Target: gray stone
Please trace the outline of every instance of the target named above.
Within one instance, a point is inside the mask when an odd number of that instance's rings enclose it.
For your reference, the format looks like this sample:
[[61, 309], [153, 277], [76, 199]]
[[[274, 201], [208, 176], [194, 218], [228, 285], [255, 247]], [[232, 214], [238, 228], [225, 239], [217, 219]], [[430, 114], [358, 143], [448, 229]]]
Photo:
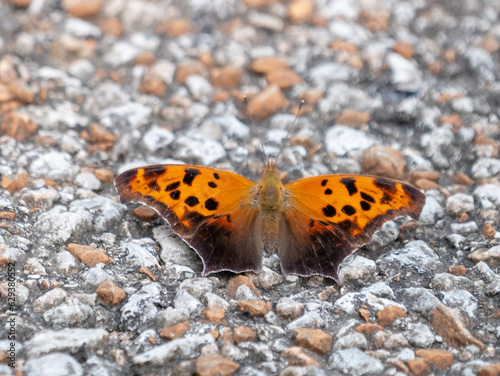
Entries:
[[34, 231], [40, 235], [40, 244], [43, 245], [58, 244], [67, 242], [70, 237], [74, 237], [78, 238], [81, 234], [90, 233], [92, 228], [92, 215], [86, 211], [81, 210], [69, 213], [65, 207], [57, 205], [52, 209], [39, 215], [37, 220], [34, 225]]
[[250, 288], [244, 284], [241, 284], [237, 289], [235, 295], [235, 300], [239, 301], [242, 300], [254, 300], [258, 299], [258, 298]]
[[176, 339], [145, 352], [132, 357], [132, 363], [138, 365], [142, 365], [163, 366], [176, 357], [187, 358], [191, 358], [195, 356], [196, 348], [202, 345], [215, 342], [211, 334], [206, 334], [201, 336], [197, 335], [197, 336]]
[[[316, 366], [287, 366], [278, 376], [325, 376], [327, 375], [324, 370]], [[249, 374], [244, 372], [242, 375], [251, 376], [264, 376], [267, 374], [258, 372], [259, 373], [253, 373]]]
[[437, 273], [433, 278], [431, 282], [432, 287], [434, 290], [449, 291], [456, 289], [471, 289], [473, 286], [473, 282], [468, 278], [447, 273]]
[[52, 151], [47, 153], [39, 155], [29, 166], [32, 177], [36, 177], [49, 178], [58, 181], [66, 179], [73, 171], [73, 167], [71, 164], [71, 157], [69, 153]]
[[391, 299], [394, 300], [395, 298], [394, 292], [390, 286], [384, 282], [377, 282], [361, 289], [361, 293], [369, 293], [373, 295], [378, 297]]
[[434, 296], [431, 292], [424, 288], [417, 288], [412, 287], [404, 289], [404, 297], [411, 311], [418, 313], [421, 313], [425, 315], [429, 315], [436, 306], [441, 303], [439, 299]]
[[83, 275], [84, 280], [86, 288], [91, 291], [95, 291], [99, 284], [106, 280], [110, 280], [114, 281], [116, 279], [112, 275], [105, 271], [99, 268], [93, 267], [87, 270]]
[[144, 146], [149, 153], [154, 153], [163, 148], [169, 145], [174, 141], [175, 137], [173, 133], [169, 130], [165, 128], [157, 126], [153, 126], [145, 133], [142, 139], [142, 142]]
[[475, 189], [473, 194], [475, 198], [480, 204], [482, 209], [500, 209], [500, 186], [496, 184], [486, 184], [480, 186]]
[[339, 271], [339, 275], [342, 281], [355, 281], [359, 280], [366, 281], [370, 279], [372, 275], [376, 272], [377, 268], [374, 261], [358, 255], [347, 258], [342, 264]]
[[327, 152], [335, 154], [337, 156], [344, 156], [349, 153], [356, 150], [364, 150], [374, 145], [376, 142], [362, 131], [345, 126], [335, 125], [335, 126], [328, 128], [325, 134], [325, 141]]
[[457, 223], [452, 223], [451, 226], [451, 230], [456, 233], [462, 234], [466, 234], [470, 233], [477, 232], [478, 228], [477, 222], [473, 221], [467, 221], [469, 222]]
[[[27, 287], [19, 283], [15, 283], [15, 303], [17, 308], [25, 304], [28, 299], [30, 295], [30, 291]], [[11, 292], [13, 292], [8, 289], [13, 287], [9, 285], [9, 281], [0, 282], [0, 296], [4, 302], [7, 302]]]
[[295, 319], [300, 316], [301, 316], [304, 310], [304, 304], [293, 300], [289, 298], [281, 298], [278, 302], [276, 306], [276, 311], [277, 315], [284, 319]]
[[152, 283], [145, 286], [139, 291], [133, 294], [128, 298], [127, 303], [123, 305], [120, 311], [122, 325], [128, 330], [135, 331], [143, 324], [153, 320], [156, 316], [158, 312], [157, 304], [160, 302], [160, 295], [162, 288], [158, 283]]
[[89, 358], [84, 364], [85, 372], [85, 376], [112, 376], [120, 374], [122, 370], [117, 364], [111, 361], [98, 357], [94, 355]]
[[454, 142], [454, 133], [449, 129], [442, 127], [438, 127], [431, 131], [422, 135], [420, 142], [421, 146], [425, 148], [428, 154], [436, 165], [439, 167], [445, 168], [449, 167], [449, 158], [443, 154], [443, 150]]
[[478, 305], [478, 299], [474, 297], [471, 293], [465, 290], [452, 290], [448, 291], [442, 292], [443, 296], [442, 300], [444, 304], [450, 307], [454, 308], [458, 308], [462, 311], [466, 312], [470, 317], [475, 318]]
[[405, 336], [409, 343], [414, 346], [422, 348], [430, 348], [435, 340], [435, 336], [431, 330], [428, 326], [422, 323], [416, 323], [411, 326], [411, 330], [405, 332]]
[[159, 267], [158, 261], [156, 257], [153, 255], [157, 253], [157, 245], [152, 239], [148, 238], [142, 239], [135, 239], [131, 241], [122, 244], [119, 249], [122, 254], [125, 258], [126, 262], [131, 266], [142, 267], [142, 266], [149, 267]]
[[80, 187], [90, 190], [97, 190], [101, 189], [101, 183], [92, 172], [82, 172], [77, 175], [75, 179], [75, 183]]
[[63, 329], [58, 331], [50, 330], [42, 330], [36, 333], [31, 339], [26, 342], [26, 347], [29, 357], [36, 357], [45, 354], [62, 351], [64, 352], [75, 353], [82, 349], [86, 349], [89, 351], [105, 346], [108, 340], [108, 332], [103, 329], [93, 329], [73, 328], [71, 329]]
[[279, 18], [272, 15], [268, 13], [263, 13], [254, 11], [250, 11], [247, 15], [248, 21], [251, 25], [255, 27], [277, 32], [282, 31], [284, 27], [283, 21]]
[[184, 160], [194, 159], [203, 165], [208, 166], [216, 162], [220, 159], [226, 156], [226, 152], [223, 146], [217, 141], [199, 138], [195, 135], [190, 135], [190, 137], [186, 136], [179, 136], [175, 142], [177, 146], [177, 158]]
[[206, 104], [210, 103], [213, 96], [215, 92], [214, 88], [208, 80], [201, 76], [196, 74], [192, 74], [187, 77], [185, 81], [185, 84], [189, 91], [192, 97], [196, 100]]
[[190, 314], [187, 308], [175, 308], [169, 307], [165, 310], [159, 311], [156, 316], [155, 321], [156, 319], [156, 324], [158, 328], [170, 327], [179, 323], [186, 321], [190, 319]]
[[411, 241], [405, 245], [405, 248], [397, 250], [391, 251], [377, 260], [377, 264], [380, 268], [395, 274], [399, 273], [402, 267], [412, 267], [420, 273], [424, 273], [433, 270], [438, 267], [441, 263], [436, 253], [423, 241]]
[[399, 237], [399, 226], [393, 221], [389, 221], [383, 225], [381, 229], [375, 233], [370, 243], [366, 244], [364, 247], [371, 251], [374, 251], [382, 247], [392, 243]]
[[95, 71], [95, 67], [92, 62], [86, 59], [78, 59], [72, 63], [68, 68], [68, 73], [82, 81], [86, 81], [90, 79], [94, 75]]
[[474, 178], [479, 179], [483, 179], [493, 177], [500, 173], [500, 160], [493, 158], [481, 158], [474, 163], [471, 169]]
[[63, 251], [57, 253], [54, 257], [54, 262], [57, 272], [62, 275], [69, 275], [73, 273], [78, 269], [78, 265], [75, 258], [72, 254], [67, 251]]
[[260, 273], [251, 277], [257, 284], [259, 286], [263, 289], [267, 290], [272, 289], [284, 282], [283, 281], [283, 276], [275, 272], [266, 266], [263, 266]]
[[500, 246], [494, 246], [490, 248], [484, 248], [478, 249], [468, 255], [467, 257], [476, 263], [482, 261], [492, 267], [500, 266]]
[[214, 283], [211, 279], [204, 277], [196, 278], [187, 279], [181, 282], [179, 286], [179, 289], [185, 290], [195, 298], [198, 299], [202, 299], [207, 293], [211, 293], [214, 288]]
[[28, 258], [25, 263], [23, 268], [23, 272], [26, 274], [38, 275], [42, 276], [47, 275], [45, 269], [38, 259], [34, 258]]
[[348, 81], [351, 77], [353, 73], [353, 69], [347, 65], [330, 62], [325, 62], [316, 65], [310, 68], [308, 72], [308, 76], [311, 81], [317, 86], [322, 88], [326, 88], [327, 84], [333, 81]]
[[203, 309], [202, 303], [197, 299], [193, 297], [190, 293], [183, 289], [178, 289], [177, 296], [174, 302], [174, 307], [178, 309], [187, 309], [192, 316], [200, 314]]
[[308, 312], [288, 324], [287, 327], [289, 330], [294, 331], [300, 328], [320, 328], [325, 325], [325, 321], [318, 312], [311, 311], [313, 312]]
[[83, 376], [84, 373], [83, 368], [72, 356], [64, 353], [54, 353], [34, 359], [28, 360], [25, 365], [25, 376], [66, 376], [70, 375], [79, 376]]
[[468, 212], [472, 212], [474, 209], [474, 198], [470, 195], [465, 194], [461, 193], [457, 193], [449, 197], [446, 202], [446, 206], [448, 213], [452, 216], [459, 216], [464, 213]]
[[46, 322], [50, 322], [52, 325], [63, 325], [74, 326], [83, 324], [87, 319], [91, 318], [94, 314], [93, 308], [85, 304], [62, 304], [52, 308], [44, 312], [43, 317]]
[[182, 241], [172, 231], [170, 227], [165, 225], [156, 227], [153, 230], [153, 236], [155, 240], [160, 246], [160, 257], [166, 265], [170, 265], [174, 264], [194, 267], [194, 265], [201, 265], [202, 263], [194, 250], [193, 250]]
[[333, 347], [333, 351], [336, 351], [344, 349], [353, 348], [367, 349], [368, 345], [366, 338], [362, 333], [356, 332], [339, 338], [335, 343]]
[[224, 299], [215, 294], [208, 292], [203, 295], [207, 308], [208, 307], [217, 307], [223, 309], [227, 312], [230, 308], [230, 304]]
[[120, 40], [112, 44], [110, 49], [105, 53], [103, 61], [108, 65], [114, 68], [130, 63], [142, 52], [140, 48], [129, 41]]
[[147, 106], [141, 103], [133, 102], [126, 102], [126, 103], [113, 107], [109, 107], [104, 109], [98, 114], [100, 123], [107, 128], [113, 128], [111, 127], [121, 126], [127, 129], [133, 128], [137, 128], [148, 123], [152, 114], [152, 110], [150, 106]]
[[32, 208], [36, 208], [42, 210], [48, 210], [53, 207], [54, 203], [60, 198], [59, 193], [53, 188], [49, 187], [47, 188], [43, 188], [36, 190], [31, 190], [26, 192], [22, 194], [20, 201], [25, 205]]
[[[223, 116], [211, 117], [204, 121], [200, 128], [200, 132], [207, 134], [207, 138], [211, 136], [202, 130], [209, 125], [212, 127], [219, 127], [221, 131], [226, 136], [230, 137], [247, 138], [250, 134], [250, 130], [249, 126], [240, 121], [239, 119], [232, 115], [225, 115]], [[213, 132], [213, 129], [210, 130]]]
[[386, 57], [386, 61], [391, 71], [391, 82], [396, 86], [398, 90], [407, 91], [415, 91], [421, 89], [423, 85], [422, 73], [418, 65], [414, 60], [405, 58], [397, 52], [389, 52]]
[[340, 350], [333, 353], [329, 359], [329, 368], [339, 370], [347, 373], [352, 376], [361, 376], [367, 374], [377, 374], [383, 371], [384, 367], [381, 361], [367, 355], [357, 348]]
[[62, 302], [68, 295], [66, 291], [61, 288], [55, 288], [50, 290], [41, 296], [36, 299], [33, 303], [33, 308], [34, 312], [41, 313], [46, 311]]
[[126, 206], [107, 197], [101, 196], [97, 196], [99, 197], [77, 200], [75, 200], [70, 203], [70, 211], [78, 211], [83, 209], [88, 211], [94, 215], [94, 230], [97, 232], [103, 232], [108, 231], [111, 227], [120, 225], [123, 220], [123, 216], [127, 209]]

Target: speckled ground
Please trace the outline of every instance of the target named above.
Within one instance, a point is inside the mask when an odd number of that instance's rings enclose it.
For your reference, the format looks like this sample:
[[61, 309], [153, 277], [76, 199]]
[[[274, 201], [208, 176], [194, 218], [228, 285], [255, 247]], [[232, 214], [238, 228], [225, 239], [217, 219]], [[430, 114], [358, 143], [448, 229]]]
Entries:
[[[500, 132], [499, 115], [500, 79], [500, 3], [495, 0], [444, 1], [314, 0], [272, 1], [268, 0], [112, 1], [13, 0], [0, 2], [0, 306], [0, 375], [401, 375], [500, 375], [500, 222]], [[322, 277], [282, 276], [277, 256], [265, 256], [261, 275], [218, 273], [202, 278], [202, 260], [151, 211], [120, 203], [112, 181], [118, 173], [137, 166], [160, 163], [190, 163], [230, 170], [255, 180], [266, 159], [256, 135], [260, 134], [269, 158], [277, 155], [303, 98], [306, 102], [277, 164], [287, 181], [327, 173], [363, 173], [407, 180], [426, 193], [426, 203], [418, 222], [405, 217], [386, 224], [369, 243], [341, 265], [342, 287]], [[252, 129], [248, 109], [256, 123]]]

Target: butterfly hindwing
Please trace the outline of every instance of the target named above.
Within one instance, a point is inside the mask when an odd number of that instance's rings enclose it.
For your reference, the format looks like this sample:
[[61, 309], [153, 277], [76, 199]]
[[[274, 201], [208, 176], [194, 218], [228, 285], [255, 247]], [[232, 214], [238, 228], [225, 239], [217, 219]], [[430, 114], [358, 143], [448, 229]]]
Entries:
[[227, 171], [192, 165], [154, 165], [129, 170], [119, 175], [115, 183], [122, 203], [131, 202], [138, 202], [148, 205], [161, 215], [178, 235], [195, 249], [204, 262], [204, 274], [224, 270], [239, 272], [251, 270], [256, 271], [261, 270], [262, 246], [259, 235], [261, 231], [259, 209], [254, 200], [255, 183], [239, 175]]
[[407, 184], [386, 178], [352, 175], [324, 175], [299, 180], [286, 185], [284, 197], [286, 203], [280, 226], [280, 242], [279, 253], [283, 272], [307, 276], [317, 274], [332, 278], [339, 282], [338, 269], [341, 262], [356, 249], [370, 241], [373, 235], [385, 222], [407, 214], [417, 220], [425, 202], [425, 195], [415, 188]]

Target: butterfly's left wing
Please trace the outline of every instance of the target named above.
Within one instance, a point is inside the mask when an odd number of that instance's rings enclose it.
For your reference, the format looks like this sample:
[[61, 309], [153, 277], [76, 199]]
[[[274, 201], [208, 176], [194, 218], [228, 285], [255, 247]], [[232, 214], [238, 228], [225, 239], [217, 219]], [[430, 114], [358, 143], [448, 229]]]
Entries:
[[115, 184], [122, 202], [140, 202], [154, 209], [168, 222], [173, 230], [196, 251], [202, 259], [204, 266], [203, 274], [226, 270], [234, 272], [253, 271], [257, 272], [261, 270], [263, 248], [262, 243], [262, 222], [259, 209], [254, 197], [256, 184], [242, 176], [227, 171], [192, 165], [153, 165], [129, 170], [117, 176]]
[[374, 233], [380, 229], [385, 222], [407, 214], [418, 220], [425, 201], [425, 195], [411, 185], [385, 178], [354, 175], [325, 175], [298, 180], [286, 185], [284, 195], [285, 208], [280, 224], [280, 234], [279, 253], [282, 269], [285, 274], [296, 274], [304, 276], [319, 275], [332, 278], [339, 283], [338, 268], [341, 262], [355, 250], [370, 241]]

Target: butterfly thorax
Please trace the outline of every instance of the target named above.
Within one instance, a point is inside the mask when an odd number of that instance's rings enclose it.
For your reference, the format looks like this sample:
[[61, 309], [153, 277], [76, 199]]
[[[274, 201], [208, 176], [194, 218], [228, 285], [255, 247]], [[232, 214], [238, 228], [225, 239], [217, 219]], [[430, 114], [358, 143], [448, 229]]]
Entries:
[[284, 187], [280, 179], [280, 171], [275, 167], [274, 163], [269, 162], [263, 172], [260, 180], [258, 184], [258, 194], [259, 206], [262, 212], [277, 212], [279, 213], [283, 211], [283, 193]]

